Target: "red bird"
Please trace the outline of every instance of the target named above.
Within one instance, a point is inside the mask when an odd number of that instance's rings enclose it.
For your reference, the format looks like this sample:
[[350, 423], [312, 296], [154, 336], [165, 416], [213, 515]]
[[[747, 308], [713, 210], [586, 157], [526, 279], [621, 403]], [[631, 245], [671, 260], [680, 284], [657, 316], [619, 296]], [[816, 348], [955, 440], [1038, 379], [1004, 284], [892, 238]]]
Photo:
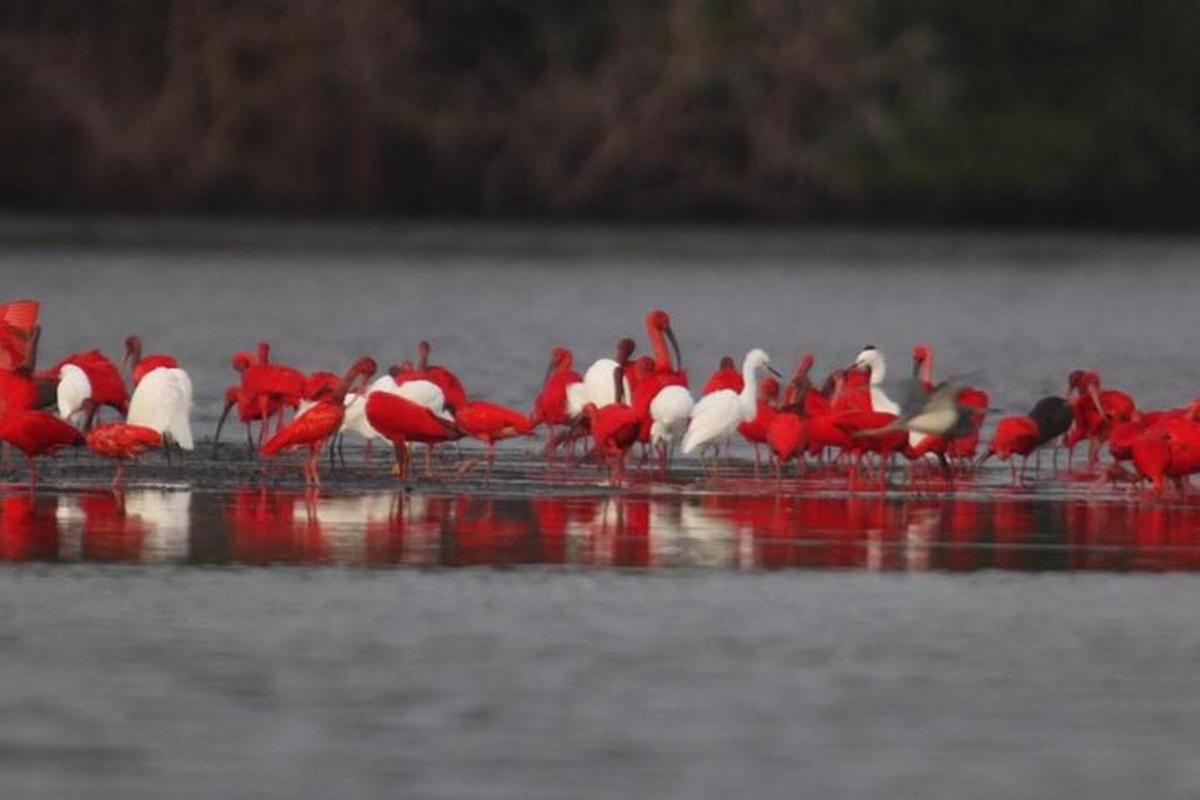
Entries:
[[37, 480], [36, 456], [52, 454], [63, 447], [82, 445], [84, 440], [82, 433], [70, 424], [42, 411], [24, 410], [0, 416], [0, 440], [17, 448], [28, 458], [30, 469], [30, 488], [35, 487]]
[[[669, 315], [660, 308], [648, 313], [645, 322], [646, 330], [654, 352], [654, 373], [660, 377], [661, 386], [676, 385], [687, 387], [689, 384], [687, 374], [683, 367], [681, 351], [672, 328]], [[668, 350], [667, 344], [668, 340], [672, 349]], [[673, 350], [674, 362], [671, 355]]]
[[739, 424], [737, 430], [753, 446], [755, 458], [755, 477], [759, 474], [761, 457], [759, 451], [759, 444], [767, 444], [767, 431], [773, 418], [777, 414], [775, 404], [778, 397], [780, 388], [778, 380], [768, 375], [762, 380], [757, 397], [757, 407], [756, 416], [752, 419]]
[[40, 308], [40, 304], [33, 300], [21, 300], [0, 305], [0, 370], [13, 370], [28, 362], [30, 350], [34, 348]]
[[625, 468], [625, 460], [629, 449], [638, 438], [641, 421], [635, 410], [618, 402], [598, 408], [593, 402], [584, 406], [584, 413], [589, 422], [592, 435], [597, 453], [604, 457], [610, 468], [610, 481], [614, 487], [623, 483]]
[[[416, 370], [410, 377], [406, 375], [404, 379], [425, 379], [432, 382], [442, 389], [445, 400], [445, 407], [452, 413], [467, 402], [467, 394], [459, 378], [452, 371], [440, 366], [431, 366], [428, 362], [432, 347], [428, 341], [422, 340], [418, 346], [418, 352], [419, 358]], [[397, 377], [398, 384], [405, 382]]]
[[573, 370], [573, 353], [565, 347], [557, 347], [553, 350], [541, 391], [535, 400], [531, 423], [536, 426], [545, 424], [549, 427], [569, 424], [571, 420], [568, 413], [566, 389], [568, 385], [581, 382], [581, 376]]
[[455, 415], [455, 422], [460, 430], [484, 443], [487, 449], [486, 462], [488, 479], [490, 479], [494, 456], [494, 449], [496, 442], [512, 437], [533, 435], [534, 425], [520, 412], [498, 405], [482, 401], [471, 401], [460, 407]]
[[304, 394], [306, 376], [300, 371], [290, 367], [269, 363], [269, 345], [265, 342], [259, 344], [258, 360], [254, 361], [247, 353], [239, 353], [232, 358], [232, 367], [242, 375], [241, 390], [238, 403], [257, 408], [258, 416], [263, 422], [259, 435], [259, 446], [262, 447], [272, 414], [278, 414], [278, 428], [282, 428], [284, 407], [297, 408]]
[[88, 449], [101, 456], [118, 460], [118, 464], [113, 483], [114, 488], [122, 483], [125, 461], [137, 458], [148, 449], [160, 448], [164, 445], [162, 435], [150, 428], [122, 423], [110, 423], [97, 426], [86, 435], [86, 442]]
[[1156, 493], [1162, 495], [1165, 477], [1171, 477], [1182, 495], [1186, 489], [1186, 477], [1200, 470], [1200, 425], [1190, 416], [1181, 416], [1166, 419], [1154, 426], [1133, 444], [1133, 462], [1139, 474], [1153, 483]]
[[[433, 445], [460, 439], [462, 434], [452, 421], [439, 416], [428, 408], [387, 392], [377, 391], [367, 396], [366, 414], [368, 422], [379, 434], [393, 443], [396, 456], [395, 474], [403, 479], [408, 478], [410, 466], [407, 445], [410, 441]], [[432, 476], [431, 458], [427, 458], [427, 475]]]
[[355, 389], [360, 381], [365, 383], [377, 370], [376, 362], [368, 357], [358, 358], [336, 386], [324, 385], [315, 397], [316, 404], [298, 416], [289, 424], [273, 436], [262, 448], [262, 455], [268, 457], [289, 449], [308, 448], [310, 453], [304, 468], [306, 484], [319, 486], [320, 482], [317, 462], [320, 451], [328, 439], [339, 431], [345, 414], [344, 398], [347, 392]]
[[814, 389], [809, 375], [816, 358], [810, 353], [803, 356], [794, 376], [787, 386], [784, 394], [781, 408], [803, 415], [811, 413], [807, 409], [812, 405], [817, 413], [828, 412], [830, 405], [827, 400]]
[[1101, 444], [1106, 441], [1114, 423], [1131, 421], [1136, 410], [1136, 404], [1128, 394], [1115, 390], [1101, 390], [1101, 378], [1098, 372], [1076, 371], [1070, 374], [1068, 384], [1068, 398], [1074, 413], [1074, 423], [1067, 436], [1068, 464], [1072, 462], [1074, 448], [1085, 439], [1089, 442], [1088, 468], [1094, 468], [1099, 458]]
[[117, 366], [97, 349], [69, 356], [49, 370], [34, 376], [35, 381], [40, 378], [57, 382], [60, 417], [66, 419], [79, 412], [87, 412], [84, 429], [90, 429], [100, 408], [106, 405], [114, 408], [124, 416], [127, 412], [129, 396], [125, 383]]
[[[226, 389], [224, 396], [224, 406], [213, 440], [213, 458], [216, 458], [217, 451], [221, 430], [230, 410], [237, 407], [239, 420], [245, 427], [248, 445], [253, 452], [255, 445], [251, 429], [251, 423], [262, 420], [264, 427], [266, 424], [258, 403], [250, 403], [245, 401], [246, 396], [241, 386], [232, 386]], [[271, 414], [280, 413], [282, 406], [276, 401], [272, 401], [267, 407], [268, 419]]]
[[797, 413], [789, 411], [779, 411], [773, 415], [767, 427], [766, 440], [774, 456], [777, 478], [782, 478], [782, 467], [789, 461], [800, 456], [807, 443], [807, 422]]
[[880, 488], [885, 484], [887, 471], [886, 466], [895, 453], [902, 451], [907, 444], [908, 432], [902, 429], [873, 433], [887, 427], [897, 419], [896, 415], [882, 412], [868, 411], [857, 411], [833, 415], [832, 423], [851, 439], [848, 451], [854, 455], [855, 461], [851, 474], [852, 483], [856, 476], [863, 455], [868, 452], [877, 453], [884, 464], [880, 471]]
[[1037, 422], [1032, 417], [1020, 415], [1002, 418], [998, 423], [987, 451], [978, 463], [981, 464], [993, 455], [1004, 461], [1010, 461], [1013, 486], [1019, 482], [1015, 461], [1011, 458], [1018, 455], [1022, 457], [1021, 477], [1023, 477], [1028, 456], [1036, 449], [1040, 441], [1040, 432]]
[[125, 342], [126, 353], [121, 365], [129, 364], [134, 388], [138, 385], [143, 377], [151, 371], [158, 368], [167, 368], [172, 369], [180, 367], [177, 361], [173, 356], [162, 354], [155, 354], [142, 357], [143, 344], [139, 335], [129, 335]]
[[703, 388], [702, 392], [703, 396], [722, 390], [729, 389], [737, 393], [741, 392], [744, 386], [744, 380], [732, 357], [723, 356], [717, 369]]
[[39, 406], [39, 392], [38, 387], [30, 376], [28, 370], [19, 369], [15, 370], [0, 370], [0, 419], [9, 414], [33, 409]]

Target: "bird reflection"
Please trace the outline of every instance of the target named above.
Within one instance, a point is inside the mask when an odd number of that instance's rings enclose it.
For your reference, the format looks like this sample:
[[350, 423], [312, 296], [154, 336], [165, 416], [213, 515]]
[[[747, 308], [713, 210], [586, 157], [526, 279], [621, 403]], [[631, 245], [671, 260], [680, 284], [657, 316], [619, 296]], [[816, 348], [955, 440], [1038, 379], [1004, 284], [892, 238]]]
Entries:
[[37, 561], [41, 560], [52, 561], [58, 559], [60, 533], [57, 515], [57, 498], [21, 492], [0, 498], [0, 560], [14, 562]]
[[155, 489], [101, 490], [32, 495], [25, 491], [0, 494], [0, 560], [14, 562], [34, 560], [279, 565], [444, 566], [571, 565], [644, 569], [666, 568], [868, 570], [893, 571], [1200, 570], [1200, 502], [1175, 505], [1045, 499], [1019, 491], [994, 493], [989, 499], [888, 498], [875, 495], [831, 496], [756, 494], [628, 494], [518, 497], [379, 492], [335, 495], [254, 486], [226, 495]]

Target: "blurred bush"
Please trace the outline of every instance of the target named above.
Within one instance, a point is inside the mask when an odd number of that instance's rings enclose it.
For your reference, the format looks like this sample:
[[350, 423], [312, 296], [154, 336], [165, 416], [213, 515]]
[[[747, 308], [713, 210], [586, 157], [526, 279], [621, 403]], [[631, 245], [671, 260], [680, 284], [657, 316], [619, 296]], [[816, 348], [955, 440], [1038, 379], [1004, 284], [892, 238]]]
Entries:
[[5, 207], [131, 210], [722, 218], [1191, 222], [1200, 163], [1200, 63], [1189, 56], [1200, 25], [1200, 4], [1162, 2], [1137, 5], [1110, 0], [986, 3], [933, 0], [614, 0], [580, 4], [540, 0], [9, 0], [0, 11], [0, 199]]

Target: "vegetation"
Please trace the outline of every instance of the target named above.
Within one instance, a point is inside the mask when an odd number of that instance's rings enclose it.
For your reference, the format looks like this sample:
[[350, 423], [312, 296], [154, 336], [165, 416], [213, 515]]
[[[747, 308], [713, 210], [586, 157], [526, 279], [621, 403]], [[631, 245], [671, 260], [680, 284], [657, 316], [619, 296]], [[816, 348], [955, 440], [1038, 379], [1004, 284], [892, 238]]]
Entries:
[[1131, 4], [1111, 0], [981, 3], [941, 0], [611, 0], [580, 4], [547, 0], [92, 0], [9, 0], [0, 13], [0, 200], [8, 208], [660, 218], [714, 218], [1191, 224], [1200, 205], [1200, 64], [1191, 54], [1200, 33], [1200, 6], [1180, 0]]

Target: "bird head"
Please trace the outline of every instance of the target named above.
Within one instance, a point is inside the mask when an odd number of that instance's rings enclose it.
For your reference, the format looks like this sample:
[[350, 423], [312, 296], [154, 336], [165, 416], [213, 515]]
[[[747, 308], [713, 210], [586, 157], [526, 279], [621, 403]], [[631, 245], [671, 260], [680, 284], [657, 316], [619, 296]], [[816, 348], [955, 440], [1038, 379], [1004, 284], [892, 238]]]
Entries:
[[141, 359], [143, 344], [139, 335], [129, 335], [125, 341], [125, 355], [122, 361], [122, 368], [127, 364], [136, 365]]
[[619, 365], [627, 365], [632, 355], [636, 349], [636, 344], [632, 338], [623, 338], [618, 343], [616, 353], [616, 360]]
[[662, 332], [668, 340], [673, 350], [677, 369], [683, 369], [683, 362], [680, 348], [672, 328], [669, 314], [659, 308], [650, 312], [645, 320], [648, 329]]
[[255, 357], [249, 353], [245, 352], [239, 352], [234, 355], [231, 360], [231, 365], [234, 370], [241, 373], [253, 366], [255, 362]]

